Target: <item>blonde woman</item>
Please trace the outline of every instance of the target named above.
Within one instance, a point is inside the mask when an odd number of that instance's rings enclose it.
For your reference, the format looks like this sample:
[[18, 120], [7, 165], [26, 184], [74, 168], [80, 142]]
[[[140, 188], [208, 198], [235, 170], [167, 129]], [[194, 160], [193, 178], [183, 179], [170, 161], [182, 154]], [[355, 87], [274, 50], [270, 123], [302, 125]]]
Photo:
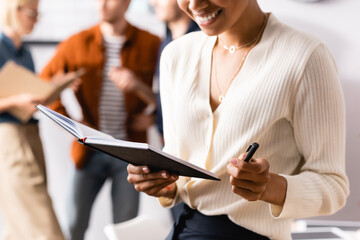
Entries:
[[[32, 117], [25, 125], [7, 111], [11, 108], [19, 108], [33, 113], [35, 110], [34, 105], [42, 101], [37, 97], [26, 93], [18, 95], [0, 99], [0, 205], [5, 224], [2, 239], [7, 240], [60, 240], [64, 239], [54, 211], [51, 200], [47, 191], [45, 165], [42, 144], [39, 135], [37, 120]], [[37, 20], [38, 12], [38, 0], [2, 0], [1, 13], [0, 58], [0, 68], [9, 60], [13, 60], [18, 64], [34, 72], [34, 65], [30, 52], [22, 43], [22, 37], [32, 31]]]

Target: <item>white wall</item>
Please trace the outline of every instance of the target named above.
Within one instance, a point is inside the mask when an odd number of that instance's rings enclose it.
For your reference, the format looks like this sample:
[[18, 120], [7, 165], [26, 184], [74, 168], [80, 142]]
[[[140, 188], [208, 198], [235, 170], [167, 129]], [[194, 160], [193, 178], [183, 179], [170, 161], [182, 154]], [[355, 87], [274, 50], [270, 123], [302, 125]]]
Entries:
[[[360, 113], [359, 109], [360, 99], [360, 18], [359, 12], [360, 6], [360, 0], [324, 0], [318, 3], [301, 3], [291, 0], [258, 0], [264, 11], [271, 11], [282, 21], [297, 28], [315, 35], [322, 39], [329, 47], [336, 59], [344, 92], [347, 110], [347, 171], [351, 185], [351, 193], [346, 206], [339, 213], [326, 219], [352, 220], [360, 221], [360, 176], [358, 172], [360, 168], [360, 163], [358, 159], [360, 155]], [[63, 132], [44, 119], [41, 123], [41, 132], [47, 158], [49, 183], [49, 190], [53, 200], [55, 209], [62, 225], [65, 225], [65, 213], [66, 199], [72, 165], [69, 155], [69, 150], [71, 138]], [[43, 0], [44, 7], [52, 9], [50, 13], [44, 12], [43, 16], [33, 37], [43, 38], [49, 36], [56, 40], [64, 38], [80, 29], [97, 21], [95, 13], [89, 0], [80, 0], [76, 1], [68, 0]], [[111, 221], [110, 214], [109, 188], [107, 184], [102, 191], [95, 204], [90, 228], [86, 240], [94, 240], [105, 239], [102, 228]], [[128, 15], [130, 20], [155, 33], [162, 35], [161, 25], [149, 14], [146, 5], [146, 0], [133, 0], [132, 13]], [[154, 199], [142, 196], [141, 213], [153, 213], [169, 225], [170, 219], [168, 212], [158, 206]], [[54, 52], [53, 48], [34, 48], [34, 53], [37, 69], [41, 69]], [[55, 15], [56, 11], [69, 12], [74, 14], [81, 5], [85, 6], [77, 18], [79, 25], [67, 20], [62, 14]], [[64, 94], [68, 104], [72, 104], [71, 95], [69, 92]], [[46, 19], [50, 19], [53, 12], [55, 14], [53, 20], [41, 22]], [[158, 144], [155, 133], [154, 135], [153, 144]], [[76, 117], [76, 106], [71, 108]], [[60, 22], [59, 18], [65, 19], [66, 24]], [[1, 218], [0, 220], [0, 233], [1, 231]]]

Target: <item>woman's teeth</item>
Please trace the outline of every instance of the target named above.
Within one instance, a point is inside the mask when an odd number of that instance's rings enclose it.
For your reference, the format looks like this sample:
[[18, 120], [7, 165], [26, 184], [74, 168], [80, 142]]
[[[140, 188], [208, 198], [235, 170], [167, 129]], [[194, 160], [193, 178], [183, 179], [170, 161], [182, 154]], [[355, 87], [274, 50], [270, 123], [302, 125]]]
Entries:
[[218, 12], [215, 12], [206, 16], [196, 16], [196, 21], [200, 23], [204, 23], [209, 21], [215, 18], [218, 14]]

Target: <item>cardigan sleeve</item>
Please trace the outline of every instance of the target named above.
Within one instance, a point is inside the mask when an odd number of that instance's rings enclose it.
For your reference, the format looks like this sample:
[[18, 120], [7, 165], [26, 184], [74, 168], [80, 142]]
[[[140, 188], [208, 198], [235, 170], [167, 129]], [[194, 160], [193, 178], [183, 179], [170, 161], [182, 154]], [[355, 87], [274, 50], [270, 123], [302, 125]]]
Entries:
[[315, 216], [332, 214], [344, 206], [349, 192], [348, 180], [345, 173], [345, 107], [343, 95], [334, 61], [328, 49], [321, 43], [314, 50], [308, 60], [300, 79], [294, 103], [293, 120], [292, 125], [297, 146], [303, 158], [303, 163], [299, 174], [295, 175], [285, 175], [287, 182], [287, 190], [285, 202], [282, 208], [274, 205], [270, 205], [270, 209], [271, 213], [274, 218], [302, 218]]

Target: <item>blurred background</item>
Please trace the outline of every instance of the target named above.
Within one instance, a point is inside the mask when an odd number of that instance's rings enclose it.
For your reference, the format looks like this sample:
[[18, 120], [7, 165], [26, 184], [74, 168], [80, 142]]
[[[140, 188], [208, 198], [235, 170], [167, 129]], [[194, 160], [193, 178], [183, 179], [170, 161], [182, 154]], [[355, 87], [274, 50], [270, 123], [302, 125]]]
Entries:
[[[350, 179], [350, 186], [351, 194], [345, 207], [335, 215], [320, 218], [322, 219], [337, 220], [360, 221], [360, 163], [359, 159], [360, 153], [360, 51], [360, 0], [325, 0], [314, 2], [287, 0], [258, 0], [264, 11], [271, 12], [283, 22], [296, 28], [314, 35], [323, 40], [330, 49], [336, 60], [345, 97], [347, 116], [347, 172]], [[53, 55], [59, 42], [79, 31], [97, 23], [99, 19], [95, 7], [95, 0], [40, 0], [40, 17], [34, 32], [26, 38], [33, 55], [37, 72], [40, 72], [47, 62]], [[66, 198], [70, 182], [69, 178], [73, 165], [70, 158], [69, 151], [72, 138], [49, 121], [40, 116], [41, 122], [41, 136], [43, 141], [47, 164], [48, 184], [49, 192], [53, 200], [54, 207], [61, 225], [64, 227]], [[86, 240], [93, 240], [106, 239], [103, 228], [111, 222], [110, 210], [109, 187], [105, 186], [96, 200], [92, 213], [89, 230], [87, 232]], [[132, 0], [127, 16], [128, 20], [135, 25], [162, 37], [165, 29], [162, 23], [157, 20], [147, 0]], [[170, 228], [172, 221], [169, 211], [160, 207], [155, 199], [141, 195], [140, 214], [149, 214], [159, 219]], [[76, 101], [71, 91], [64, 91], [62, 97], [67, 108], [75, 119], [81, 118]], [[160, 148], [160, 140], [154, 127], [150, 132], [150, 144]], [[2, 223], [0, 214], [0, 234], [2, 229]]]

